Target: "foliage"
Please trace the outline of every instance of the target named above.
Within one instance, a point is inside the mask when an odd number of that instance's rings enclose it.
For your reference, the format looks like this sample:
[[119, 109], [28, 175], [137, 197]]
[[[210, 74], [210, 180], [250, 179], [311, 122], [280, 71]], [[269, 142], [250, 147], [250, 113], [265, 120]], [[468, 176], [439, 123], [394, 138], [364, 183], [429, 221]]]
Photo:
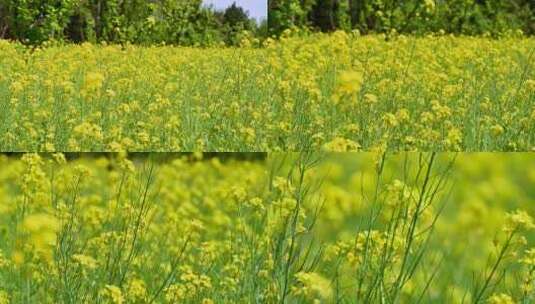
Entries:
[[[223, 40], [227, 45], [238, 46], [243, 38], [243, 33], [253, 34], [258, 37], [266, 36], [267, 34], [267, 29], [262, 29], [263, 24], [257, 25], [255, 19], [250, 19], [247, 12], [242, 8], [234, 3], [223, 11], [216, 11], [216, 17], [218, 20], [220, 32], [222, 33]], [[262, 33], [261, 31], [265, 31], [266, 33]]]
[[286, 29], [296, 26], [304, 26], [307, 22], [307, 17], [308, 13], [312, 8], [316, 0], [306, 0], [302, 1], [298, 0], [288, 0], [284, 1], [272, 0], [268, 0], [269, 28], [270, 32], [279, 33]]
[[0, 151], [236, 151], [369, 150], [470, 151], [530, 151], [535, 148], [535, 76], [533, 66], [535, 39], [518, 36], [505, 36], [499, 39], [430, 35], [422, 38], [391, 35], [360, 36], [339, 31], [331, 35], [287, 31], [280, 41], [266, 40], [262, 45], [252, 36], [241, 36], [242, 48], [195, 48], [77, 45], [37, 48], [32, 52], [18, 44], [0, 41], [0, 133]]
[[62, 154], [45, 155], [25, 154], [19, 159], [0, 156], [0, 212], [0, 299], [4, 303], [89, 303], [250, 303], [256, 301], [270, 303], [358, 303], [362, 302], [405, 303], [532, 303], [535, 295], [534, 277], [535, 257], [533, 228], [535, 174], [524, 169], [534, 165], [535, 159], [533, 154], [462, 154], [457, 158], [452, 154], [411, 154], [386, 155], [371, 153], [305, 154], [271, 154], [266, 161], [254, 162], [203, 158], [202, 153], [158, 162], [150, 154], [147, 159], [128, 159], [124, 154], [67, 161]]
[[383, 32], [387, 33], [394, 30], [403, 33], [422, 33], [444, 31], [448, 33], [469, 34], [480, 34], [485, 33], [498, 34], [508, 31], [521, 30], [527, 33], [535, 33], [535, 2], [527, 0], [412, 0], [405, 1], [387, 0], [308, 0], [304, 1], [292, 0], [269, 0], [270, 16], [270, 27], [272, 33], [279, 34], [285, 29], [294, 26], [302, 27], [307, 26], [324, 31], [344, 30], [355, 29], [363, 33]]
[[240, 24], [242, 24], [245, 26], [250, 22], [249, 18], [247, 14], [244, 9], [236, 5], [235, 1], [234, 3], [225, 10], [223, 16], [225, 21], [231, 26], [236, 26]]
[[[26, 0], [22, 1], [4, 0], [0, 4], [0, 37], [6, 39], [16, 39], [29, 44], [39, 44], [51, 40], [65, 40], [77, 42], [94, 42], [156, 44], [160, 43], [186, 45], [206, 45], [219, 43], [225, 34], [219, 26], [213, 11], [202, 6], [202, 0], [158, 0], [154, 1], [136, 0]], [[247, 15], [240, 15], [245, 19], [249, 22]], [[222, 20], [225, 24], [229, 22]]]
[[27, 0], [22, 1], [2, 1], [0, 5], [0, 25], [2, 37], [23, 37], [28, 40], [32, 41], [41, 42], [49, 38], [53, 38], [62, 35], [63, 30], [68, 24], [71, 16], [77, 8], [77, 1], [71, 0], [53, 0], [49, 1]]

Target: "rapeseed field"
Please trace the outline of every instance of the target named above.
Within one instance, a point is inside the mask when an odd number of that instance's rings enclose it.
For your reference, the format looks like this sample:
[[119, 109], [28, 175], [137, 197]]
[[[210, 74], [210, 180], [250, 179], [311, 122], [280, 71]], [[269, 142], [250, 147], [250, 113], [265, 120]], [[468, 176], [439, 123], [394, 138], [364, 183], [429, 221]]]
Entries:
[[133, 155], [63, 154], [25, 154], [0, 157], [0, 303], [388, 303], [533, 303], [535, 299], [535, 224], [532, 216], [535, 211], [535, 171], [524, 170], [535, 166], [535, 155], [529, 154], [341, 153], [267, 154], [240, 161], [228, 156], [195, 154], [188, 155], [172, 154]]
[[68, 152], [77, 151], [300, 151], [306, 150], [347, 151], [529, 151], [535, 150], [535, 74], [533, 70], [535, 39], [513, 34], [499, 38], [456, 36], [437, 33], [422, 37], [391, 34], [361, 36], [357, 33], [309, 34], [288, 29], [279, 39], [260, 42], [254, 38], [244, 38], [240, 48], [218, 47], [200, 48], [157, 46], [74, 44], [28, 48], [16, 43], [0, 41], [0, 138], [0, 151]]

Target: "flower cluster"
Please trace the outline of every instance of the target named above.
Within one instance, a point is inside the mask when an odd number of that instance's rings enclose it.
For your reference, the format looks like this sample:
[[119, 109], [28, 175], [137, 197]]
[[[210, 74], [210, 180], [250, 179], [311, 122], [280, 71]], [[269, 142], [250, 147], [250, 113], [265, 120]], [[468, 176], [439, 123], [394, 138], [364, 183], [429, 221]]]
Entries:
[[[48, 47], [30, 56], [21, 45], [3, 42], [0, 47], [0, 101], [2, 105], [0, 151], [291, 151], [312, 150], [375, 150], [379, 147], [390, 150], [451, 151], [532, 151], [535, 147], [534, 75], [530, 72], [529, 55], [535, 44], [534, 38], [512, 37], [493, 39], [482, 37], [456, 37], [438, 34], [420, 37], [374, 35], [362, 36], [353, 33], [338, 32], [331, 34], [284, 36], [279, 40], [268, 39], [263, 48], [192, 48], [90, 45]], [[435, 1], [423, 2], [428, 12], [434, 9]]]
[[[381, 167], [377, 165], [378, 154], [327, 153], [313, 165], [298, 165], [308, 156], [299, 154], [270, 154], [267, 159], [249, 160], [206, 158], [201, 154], [181, 155], [163, 160], [159, 154], [146, 156], [121, 154], [74, 159], [58, 154], [25, 154], [21, 158], [0, 156], [0, 232], [3, 240], [0, 246], [0, 303], [17, 303], [29, 301], [60, 302], [67, 297], [74, 299], [95, 299], [103, 303], [248, 303], [254, 298], [260, 302], [331, 303], [337, 299], [350, 303], [355, 301], [355, 294], [372, 299], [383, 297], [397, 298], [402, 303], [421, 295], [421, 291], [428, 288], [423, 297], [430, 302], [455, 303], [478, 296], [470, 284], [475, 273], [489, 274], [488, 263], [500, 260], [497, 274], [489, 280], [493, 290], [481, 291], [480, 302], [505, 303], [534, 299], [535, 261], [533, 227], [535, 175], [524, 170], [535, 161], [533, 155], [461, 154], [451, 169], [457, 180], [444, 204], [431, 201], [441, 171], [432, 169], [429, 193], [422, 190], [422, 176], [418, 177], [420, 157], [411, 153], [389, 156]], [[448, 155], [438, 155], [437, 168], [447, 167]], [[505, 246], [506, 250], [499, 260], [495, 253]], [[382, 178], [377, 178], [378, 166], [384, 171]], [[438, 275], [429, 283], [430, 275], [436, 271]], [[300, 174], [300, 170], [310, 166], [309, 170]], [[506, 237], [514, 232], [509, 243]]]

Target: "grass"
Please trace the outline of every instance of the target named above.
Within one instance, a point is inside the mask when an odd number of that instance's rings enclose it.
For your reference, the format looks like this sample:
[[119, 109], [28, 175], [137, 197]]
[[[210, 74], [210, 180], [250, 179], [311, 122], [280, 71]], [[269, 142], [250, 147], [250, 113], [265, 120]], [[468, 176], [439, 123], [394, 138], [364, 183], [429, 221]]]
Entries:
[[468, 154], [404, 153], [395, 155], [368, 153], [302, 154], [269, 154], [266, 160], [260, 157], [237, 160], [229, 156], [204, 159], [202, 154], [182, 155], [135, 155], [130, 159], [120, 154], [84, 156], [66, 161], [62, 154], [25, 154], [20, 157], [0, 157], [0, 232], [0, 303], [265, 303], [532, 303], [535, 299], [535, 256], [533, 230], [535, 175], [524, 170], [535, 163], [532, 154]]
[[535, 75], [533, 71], [535, 39], [523, 37], [488, 38], [443, 36], [411, 37], [360, 36], [338, 32], [333, 34], [287, 35], [276, 41], [268, 40], [263, 48], [196, 48], [83, 45], [61, 45], [32, 50], [6, 41], [0, 42], [0, 115], [0, 151], [292, 151], [315, 150], [344, 151], [348, 150], [489, 151], [532, 151], [535, 147]]

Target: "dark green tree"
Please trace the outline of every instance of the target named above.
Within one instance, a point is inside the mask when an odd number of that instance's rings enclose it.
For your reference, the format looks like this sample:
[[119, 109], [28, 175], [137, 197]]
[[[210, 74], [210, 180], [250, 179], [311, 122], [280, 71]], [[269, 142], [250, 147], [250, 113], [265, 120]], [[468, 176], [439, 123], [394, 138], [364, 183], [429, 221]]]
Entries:
[[442, 30], [451, 33], [476, 34], [488, 33], [499, 34], [509, 30], [520, 29], [529, 34], [535, 33], [535, 1], [531, 0], [408, 0], [401, 1], [396, 0], [268, 0], [270, 31], [274, 34], [280, 34], [284, 29], [294, 26], [306, 26], [317, 30], [326, 31], [357, 29], [363, 33], [380, 32], [389, 32], [394, 29], [404, 33], [424, 33]]
[[14, 39], [33, 44], [37, 44], [52, 39], [80, 42], [86, 41], [97, 42], [104, 41], [114, 43], [130, 42], [135, 43], [156, 43], [165, 42], [171, 44], [206, 44], [219, 37], [216, 21], [212, 12], [202, 6], [202, 0], [49, 0], [0, 0], [0, 34], [3, 38]]
[[250, 28], [250, 19], [247, 12], [241, 7], [236, 5], [235, 1], [234, 3], [225, 10], [223, 15], [224, 23], [230, 25], [228, 26], [234, 27], [242, 25], [245, 28]]
[[258, 26], [255, 20], [249, 17], [249, 13], [235, 3], [225, 9], [224, 12], [220, 13], [220, 19], [222, 23], [222, 27], [221, 29], [224, 34], [224, 40], [227, 44], [232, 45], [239, 45], [241, 38], [241, 33], [244, 31], [248, 31], [252, 33], [257, 33], [259, 30]]
[[310, 14], [314, 5], [316, 4], [316, 0], [268, 0], [268, 26], [271, 34], [279, 35], [284, 29], [296, 26], [299, 27], [303, 27], [312, 25]]

